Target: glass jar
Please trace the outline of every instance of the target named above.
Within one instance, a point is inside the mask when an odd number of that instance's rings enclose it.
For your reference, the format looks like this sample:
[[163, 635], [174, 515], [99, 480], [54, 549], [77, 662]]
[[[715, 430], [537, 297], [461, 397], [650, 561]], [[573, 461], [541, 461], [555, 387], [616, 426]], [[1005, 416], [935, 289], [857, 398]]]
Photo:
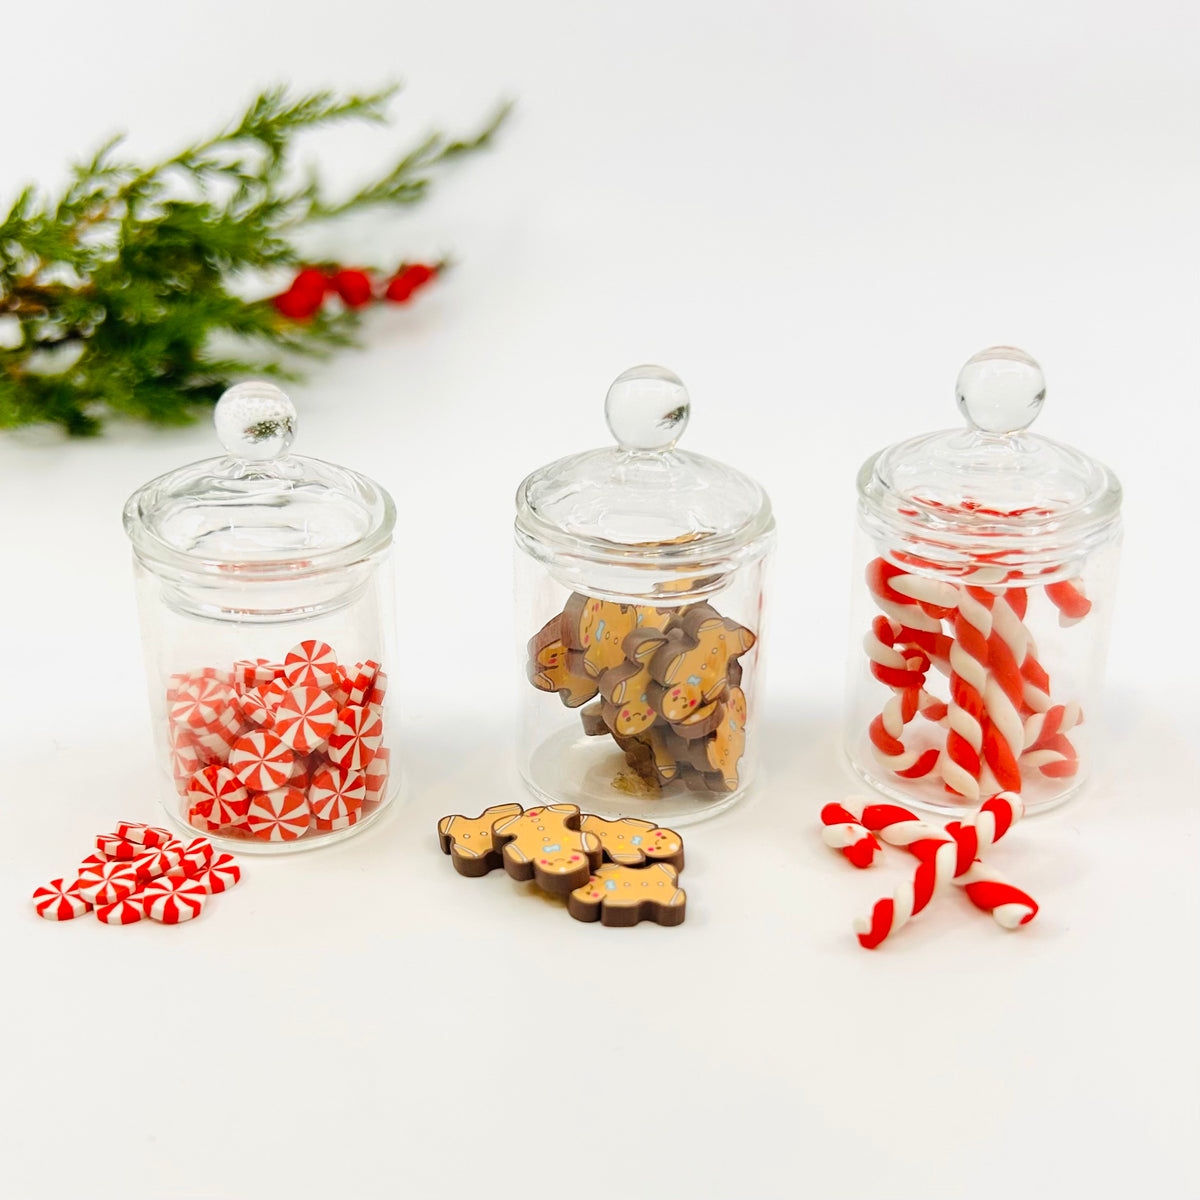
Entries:
[[755, 774], [759, 743], [764, 578], [775, 535], [769, 499], [757, 483], [723, 463], [674, 448], [689, 419], [689, 397], [679, 378], [659, 366], [641, 366], [622, 373], [606, 394], [605, 415], [617, 445], [560, 459], [530, 474], [518, 488], [515, 528], [517, 633], [522, 670], [518, 763], [528, 787], [542, 802], [566, 801], [604, 817], [637, 816], [677, 826], [722, 812], [744, 795]]
[[920, 436], [885, 449], [865, 462], [858, 476], [858, 522], [845, 747], [853, 769], [874, 789], [905, 804], [959, 814], [999, 790], [1021, 792], [1027, 812], [1052, 807], [1079, 789], [1092, 763], [1089, 734], [1094, 726], [1110, 629], [1120, 542], [1121, 487], [1110, 470], [1079, 451], [1027, 431], [1043, 404], [1046, 385], [1039, 365], [1019, 348], [993, 347], [970, 358], [957, 378], [957, 402], [970, 427]]
[[389, 560], [395, 512], [391, 496], [370, 479], [342, 467], [288, 453], [295, 433], [295, 410], [286, 395], [270, 383], [243, 383], [225, 392], [215, 408], [214, 422], [227, 456], [195, 462], [149, 482], [129, 498], [123, 515], [132, 545], [153, 731], [163, 779], [162, 801], [171, 822], [237, 853], [290, 851], [328, 844], [360, 831], [377, 818], [398, 788], [392, 759], [393, 697], [386, 697], [395, 626]]

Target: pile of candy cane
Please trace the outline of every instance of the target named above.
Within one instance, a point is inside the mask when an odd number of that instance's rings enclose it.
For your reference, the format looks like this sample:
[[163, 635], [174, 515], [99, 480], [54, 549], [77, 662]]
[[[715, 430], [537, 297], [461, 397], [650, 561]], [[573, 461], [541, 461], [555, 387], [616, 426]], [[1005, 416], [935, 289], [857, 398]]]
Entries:
[[874, 905], [870, 918], [854, 925], [861, 946], [873, 950], [924, 909], [947, 882], [961, 887], [972, 904], [990, 913], [1003, 928], [1014, 929], [1030, 922], [1039, 910], [1036, 901], [980, 861], [979, 854], [1000, 839], [1024, 813], [1019, 795], [1003, 791], [987, 799], [968, 821], [948, 823], [944, 829], [926, 822], [905, 808], [887, 802], [860, 807], [852, 798], [846, 805], [828, 804], [821, 811], [825, 844], [839, 850], [855, 867], [869, 868], [880, 845], [876, 836], [891, 845], [905, 847], [919, 860], [914, 876]]
[[96, 836], [95, 851], [83, 860], [73, 878], [59, 877], [36, 889], [32, 897], [38, 915], [48, 920], [67, 921], [93, 910], [100, 921], [112, 925], [126, 925], [148, 918], [163, 924], [178, 924], [199, 916], [211, 895], [226, 891], [240, 881], [241, 870], [231, 854], [216, 853], [210, 840], [199, 836], [186, 844], [174, 838], [169, 830], [136, 822], [119, 821], [114, 832]]
[[[1078, 771], [1078, 755], [1067, 733], [1084, 720], [1079, 704], [1054, 702], [1049, 675], [1039, 660], [1036, 643], [1025, 622], [1029, 589], [1012, 585], [1011, 579], [975, 572], [972, 583], [952, 583], [915, 574], [877, 557], [867, 568], [867, 584], [880, 610], [863, 642], [873, 677], [893, 690], [881, 713], [870, 722], [869, 737], [876, 760], [894, 775], [907, 780], [939, 775], [947, 790], [972, 802], [997, 790], [1020, 792], [1024, 775], [1035, 771], [1048, 778], [1068, 778]], [[1063, 625], [1079, 622], [1092, 608], [1079, 579], [1043, 586]], [[944, 745], [919, 749], [905, 738], [907, 726], [918, 716], [946, 730]], [[940, 700], [926, 688], [931, 666], [949, 677], [949, 701]]]

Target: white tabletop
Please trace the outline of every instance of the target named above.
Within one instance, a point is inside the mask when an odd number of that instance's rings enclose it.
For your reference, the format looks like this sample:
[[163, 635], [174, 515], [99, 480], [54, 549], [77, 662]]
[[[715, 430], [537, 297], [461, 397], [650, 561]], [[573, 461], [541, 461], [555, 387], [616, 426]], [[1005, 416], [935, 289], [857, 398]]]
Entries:
[[[114, 426], [103, 439], [69, 444], [41, 433], [0, 436], [3, 655], [0, 876], [0, 1194], [5, 1200], [447, 1196], [826, 1197], [1196, 1196], [1197, 782], [1192, 483], [1197, 440], [1198, 16], [1188, 6], [1040, 3], [990, 10], [953, 4], [464, 3], [90, 4], [69, 0], [50, 29], [36, 4], [3, 16], [8, 114], [0, 188], [61, 179], [62, 164], [120, 126], [150, 155], [209, 129], [264, 81], [366, 85], [403, 72], [398, 133], [350, 130], [314, 145], [346, 186], [436, 118], [464, 130], [501, 94], [521, 102], [494, 155], [466, 164], [419, 210], [330, 232], [315, 248], [354, 262], [453, 252], [461, 265], [410, 308], [371, 314], [364, 352], [347, 354], [295, 388], [302, 449], [376, 475], [399, 499], [401, 619], [415, 626], [401, 711], [408, 782], [404, 801], [374, 833], [322, 852], [246, 863], [246, 880], [190, 926], [46, 924], [27, 902], [33, 886], [68, 869], [116, 818], [153, 819], [155, 786], [122, 502], [144, 479], [214, 450], [210, 426], [163, 432]], [[817, 810], [851, 790], [837, 747], [847, 628], [854, 470], [870, 451], [903, 435], [956, 423], [951, 386], [962, 359], [993, 342], [1019, 343], [1041, 358], [1051, 388], [1039, 431], [1073, 442], [1114, 466], [1126, 486], [1127, 539], [1097, 779], [1075, 803], [1017, 827], [990, 859], [1040, 900], [1038, 920], [1012, 935], [950, 895], [875, 954], [858, 948], [850, 924], [902, 876], [900, 862], [860, 875], [820, 844]], [[642, 360], [667, 363], [690, 384], [694, 408], [686, 445], [746, 468], [769, 488], [779, 517], [767, 703], [767, 779], [739, 809], [687, 832], [687, 924], [620, 931], [576, 923], [505, 876], [461, 880], [436, 848], [436, 818], [522, 797], [511, 748], [519, 671], [508, 655], [511, 491], [530, 467], [607, 439], [600, 406], [609, 379]]]

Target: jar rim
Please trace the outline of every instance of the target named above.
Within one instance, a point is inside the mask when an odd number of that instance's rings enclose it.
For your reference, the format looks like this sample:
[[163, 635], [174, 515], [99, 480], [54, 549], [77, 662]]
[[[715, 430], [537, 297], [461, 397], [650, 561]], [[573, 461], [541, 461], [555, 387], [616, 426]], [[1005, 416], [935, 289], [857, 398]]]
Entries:
[[1107, 540], [1118, 527], [1123, 494], [1119, 480], [1105, 464], [1089, 458], [1095, 485], [1073, 502], [1056, 506], [1021, 506], [1010, 510], [966, 504], [949, 504], [932, 497], [924, 497], [895, 488], [879, 464], [896, 448], [888, 447], [867, 458], [856, 476], [860, 513], [872, 534], [894, 540], [907, 548], [902, 554], [913, 567], [956, 574], [1044, 577], [1069, 568]]
[[[259, 557], [233, 554], [194, 551], [174, 543], [163, 534], [160, 521], [153, 518], [162, 515], [164, 497], [175, 501], [174, 514], [188, 510], [188, 497], [172, 494], [167, 486], [181, 479], [181, 468], [167, 472], [147, 482], [128, 497], [123, 510], [123, 525], [139, 561], [152, 568], [226, 579], [233, 575], [251, 582], [303, 577], [340, 569], [376, 555], [391, 544], [396, 518], [395, 502], [387, 490], [366, 475], [304, 456], [290, 456], [289, 461], [306, 471], [314, 467], [337, 472], [340, 478], [354, 486], [366, 524], [362, 533], [342, 543], [316, 548], [300, 547], [285, 553], [266, 553]], [[228, 464], [228, 458], [199, 461], [182, 470], [200, 470], [217, 463]], [[191, 507], [197, 512], [207, 507], [199, 495]], [[273, 476], [263, 475], [275, 482], [288, 482]]]

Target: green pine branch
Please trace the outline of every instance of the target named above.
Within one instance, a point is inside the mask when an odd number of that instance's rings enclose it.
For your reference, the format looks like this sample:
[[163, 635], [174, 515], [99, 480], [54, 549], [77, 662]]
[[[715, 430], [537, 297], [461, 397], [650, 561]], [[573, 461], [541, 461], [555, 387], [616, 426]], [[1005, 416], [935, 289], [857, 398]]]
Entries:
[[166, 425], [189, 421], [239, 376], [264, 373], [293, 378], [293, 359], [322, 357], [353, 344], [361, 313], [353, 308], [324, 307], [306, 321], [287, 319], [267, 300], [248, 303], [229, 289], [241, 272], [271, 270], [301, 263], [294, 236], [307, 225], [371, 208], [408, 206], [425, 198], [440, 168], [491, 144], [511, 109], [503, 104], [478, 132], [462, 140], [432, 133], [376, 178], [344, 197], [328, 194], [316, 170], [298, 174], [294, 160], [297, 138], [316, 129], [350, 121], [384, 124], [397, 87], [345, 95], [329, 90], [294, 95], [281, 86], [266, 90], [216, 135], [194, 143], [156, 165], [139, 164], [122, 155], [122, 139], [115, 136], [74, 166], [60, 196], [45, 196], [29, 185], [0, 220], [0, 428], [50, 421], [77, 435], [98, 433], [106, 416], [117, 413]]

